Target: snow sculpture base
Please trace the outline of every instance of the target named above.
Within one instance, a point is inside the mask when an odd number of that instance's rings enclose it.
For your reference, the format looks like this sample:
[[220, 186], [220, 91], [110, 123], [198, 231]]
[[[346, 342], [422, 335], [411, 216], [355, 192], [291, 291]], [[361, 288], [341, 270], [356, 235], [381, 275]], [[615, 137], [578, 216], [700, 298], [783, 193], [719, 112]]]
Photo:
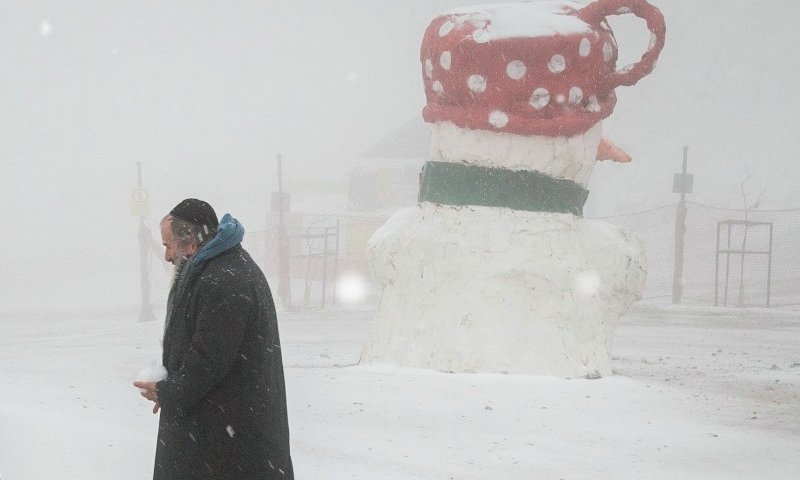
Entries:
[[383, 289], [373, 328], [362, 354], [362, 362], [381, 362], [453, 372], [501, 372], [577, 377], [611, 374], [609, 348], [615, 320], [642, 294], [646, 275], [644, 243], [630, 231], [599, 221], [590, 221], [567, 214], [520, 211], [504, 208], [436, 205], [426, 202], [397, 212], [372, 236], [368, 244], [372, 273]]

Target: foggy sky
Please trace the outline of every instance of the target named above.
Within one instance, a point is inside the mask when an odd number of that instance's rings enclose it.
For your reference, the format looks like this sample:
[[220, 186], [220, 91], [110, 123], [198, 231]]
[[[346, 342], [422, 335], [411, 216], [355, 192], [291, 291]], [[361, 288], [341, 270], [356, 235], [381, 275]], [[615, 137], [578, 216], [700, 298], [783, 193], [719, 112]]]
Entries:
[[[58, 2], [3, 2], [0, 7], [0, 77], [3, 84], [0, 117], [3, 204], [18, 226], [11, 233], [15, 249], [2, 253], [3, 262], [53, 256], [52, 246], [35, 240], [32, 253], [30, 236], [57, 235], [70, 254], [102, 256], [123, 251], [113, 245], [130, 241], [118, 238], [121, 229], [136, 227], [135, 218], [129, 213], [130, 195], [136, 181], [136, 162], [143, 162], [145, 181], [152, 198], [152, 216], [159, 218], [185, 196], [205, 197], [222, 211], [234, 211], [251, 228], [263, 228], [264, 204], [269, 192], [276, 189], [275, 154], [282, 153], [287, 184], [346, 178], [346, 169], [358, 153], [418, 113], [424, 98], [419, 79], [418, 43], [429, 19], [449, 2], [332, 2], [326, 1], [228, 2]], [[77, 234], [91, 233], [88, 238], [72, 238]]]
[[[263, 229], [267, 194], [275, 188], [275, 154], [283, 153], [288, 186], [298, 191], [342, 187], [349, 166], [357, 162], [359, 153], [419, 114], [425, 103], [418, 56], [423, 31], [438, 12], [470, 2], [408, 0], [224, 2], [29, 2], [1, 0], [0, 5], [0, 193], [6, 221], [6, 246], [0, 254], [5, 283], [34, 264], [82, 272], [136, 266], [136, 218], [130, 213], [131, 193], [136, 181], [136, 162], [143, 162], [145, 182], [152, 199], [152, 218], [159, 218], [185, 196], [208, 199], [221, 213], [231, 211], [251, 229]], [[664, 0], [652, 2], [665, 13], [667, 42], [655, 71], [633, 87], [619, 87], [616, 111], [603, 125], [607, 136], [634, 156], [633, 165], [599, 165], [592, 179], [589, 212], [607, 214], [674, 202], [672, 174], [679, 171], [683, 145], [689, 145], [689, 172], [697, 175], [691, 200], [736, 208], [742, 203], [737, 184], [752, 173], [747, 189], [764, 192], [762, 208], [796, 208], [798, 136], [800, 57], [797, 8], [790, 1]], [[647, 41], [642, 23], [627, 15], [611, 21], [622, 50], [619, 67], [637, 59]]]

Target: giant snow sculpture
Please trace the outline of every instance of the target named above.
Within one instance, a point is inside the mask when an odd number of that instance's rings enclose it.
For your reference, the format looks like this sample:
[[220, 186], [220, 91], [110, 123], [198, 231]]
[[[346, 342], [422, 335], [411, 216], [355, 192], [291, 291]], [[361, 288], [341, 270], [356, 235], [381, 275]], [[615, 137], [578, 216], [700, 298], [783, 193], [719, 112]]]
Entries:
[[[560, 0], [459, 8], [436, 17], [425, 32], [420, 53], [427, 103], [422, 116], [432, 124], [431, 158], [422, 171], [418, 206], [396, 212], [371, 238], [368, 244], [372, 272], [382, 289], [376, 317], [361, 359], [444, 371], [529, 373], [573, 377], [611, 374], [609, 349], [614, 323], [642, 293], [647, 272], [644, 245], [633, 232], [606, 223], [582, 218], [588, 183], [602, 138], [602, 120], [613, 112], [616, 87], [632, 85], [651, 72], [664, 43], [665, 29], [661, 12], [644, 0], [599, 0], [587, 4]], [[639, 62], [617, 70], [617, 44], [605, 18], [629, 12], [645, 20], [652, 37]]]

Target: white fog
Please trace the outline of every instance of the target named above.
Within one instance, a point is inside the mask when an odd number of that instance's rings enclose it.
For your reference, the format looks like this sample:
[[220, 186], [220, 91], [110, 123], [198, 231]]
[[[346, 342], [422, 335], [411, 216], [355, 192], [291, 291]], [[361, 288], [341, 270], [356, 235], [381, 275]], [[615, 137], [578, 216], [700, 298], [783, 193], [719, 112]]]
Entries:
[[[4, 248], [0, 249], [0, 383], [0, 480], [67, 478], [150, 478], [158, 422], [130, 382], [160, 356], [170, 269], [154, 249], [148, 263], [156, 322], [141, 322], [140, 221], [133, 196], [140, 167], [148, 199], [143, 220], [160, 250], [158, 221], [185, 197], [207, 200], [220, 216], [229, 212], [243, 223], [275, 295], [277, 283], [273, 242], [277, 218], [269, 200], [278, 187], [278, 155], [282, 158], [283, 190], [291, 194], [291, 214], [344, 222], [338, 273], [367, 274], [363, 243], [378, 223], [357, 231], [354, 219], [382, 220], [411, 200], [372, 210], [353, 205], [353, 172], [401, 171], [414, 182], [431, 143], [421, 115], [426, 102], [419, 48], [426, 28], [436, 15], [461, 6], [496, 2], [452, 0], [298, 0], [207, 2], [0, 0], [0, 203], [5, 213]], [[647, 292], [618, 323], [611, 353], [613, 374], [594, 380], [486, 371], [449, 373], [389, 363], [359, 364], [382, 292], [374, 281], [356, 302], [301, 309], [278, 303], [286, 378], [293, 460], [300, 479], [462, 479], [793, 478], [800, 469], [800, 303], [797, 244], [800, 208], [799, 134], [800, 14], [792, 1], [647, 0], [663, 12], [667, 38], [654, 71], [633, 86], [616, 88], [617, 105], [602, 126], [602, 134], [633, 157], [632, 163], [598, 162], [589, 180], [584, 215], [629, 227], [646, 239], [649, 264]], [[771, 308], [764, 308], [762, 277], [750, 297], [715, 307], [715, 238], [718, 220], [738, 219], [744, 206], [757, 219], [776, 223]], [[688, 235], [684, 304], [673, 305], [674, 175], [679, 172], [688, 146], [688, 173], [694, 175], [689, 219], [706, 237]], [[638, 61], [650, 40], [645, 21], [625, 14], [608, 19], [620, 48], [617, 67]], [[663, 217], [618, 217], [657, 210]]]

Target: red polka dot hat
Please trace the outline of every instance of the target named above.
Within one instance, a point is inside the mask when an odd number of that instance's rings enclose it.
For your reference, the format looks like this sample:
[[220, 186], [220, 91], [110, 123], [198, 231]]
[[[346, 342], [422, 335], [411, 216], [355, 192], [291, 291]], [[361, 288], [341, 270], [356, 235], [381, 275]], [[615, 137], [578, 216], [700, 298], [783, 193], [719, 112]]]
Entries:
[[[644, 0], [597, 0], [587, 4], [566, 0], [543, 0], [511, 4], [494, 4], [453, 10], [437, 16], [426, 29], [421, 48], [421, 58], [427, 103], [423, 111], [424, 120], [433, 123], [449, 121], [460, 127], [526, 135], [569, 136], [581, 133], [612, 113], [616, 100], [614, 89], [619, 86], [630, 86], [651, 72], [664, 43], [665, 25], [660, 11]], [[616, 68], [617, 46], [613, 33], [605, 20], [607, 16], [631, 13], [645, 20], [652, 35], [647, 50], [638, 62], [620, 69]]]

